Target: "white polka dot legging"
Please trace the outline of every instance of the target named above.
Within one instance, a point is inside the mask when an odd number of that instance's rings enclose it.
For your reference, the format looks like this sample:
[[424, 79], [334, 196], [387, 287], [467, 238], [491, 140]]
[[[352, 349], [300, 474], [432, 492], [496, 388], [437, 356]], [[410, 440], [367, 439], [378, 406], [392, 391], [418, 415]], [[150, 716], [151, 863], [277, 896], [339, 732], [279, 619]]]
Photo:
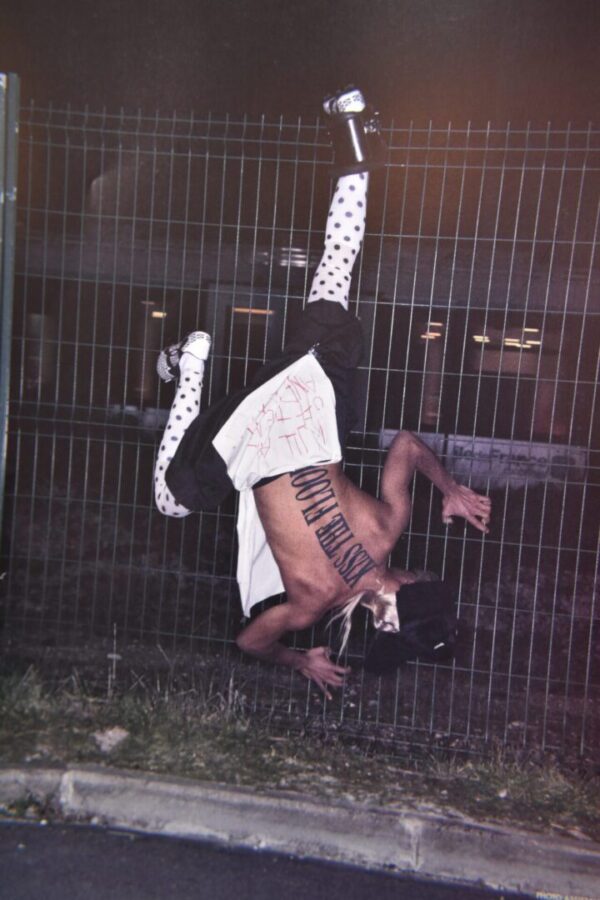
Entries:
[[[307, 303], [323, 300], [341, 303], [346, 310], [348, 305], [352, 270], [364, 238], [368, 176], [365, 172], [339, 177], [333, 196], [328, 216], [324, 252], [313, 279]], [[157, 457], [154, 475], [155, 481], [155, 498], [158, 509], [166, 516], [183, 517], [191, 514], [189, 510], [176, 501], [165, 482], [165, 473], [189, 425], [198, 416], [205, 363], [191, 354], [183, 351], [179, 364], [180, 374], [175, 397]]]
[[178, 502], [172, 494], [165, 481], [166, 470], [176, 451], [186, 430], [199, 413], [200, 401], [205, 364], [190, 353], [183, 351], [179, 363], [180, 376], [178, 380], [176, 392], [165, 431], [163, 435], [157, 456], [154, 473], [155, 502], [159, 510], [165, 515], [176, 517], [183, 517], [189, 515], [191, 511]]
[[323, 299], [341, 303], [347, 310], [353, 265], [360, 250], [364, 236], [368, 182], [368, 173], [359, 173], [340, 177], [335, 189], [328, 216], [324, 252], [313, 279], [307, 302], [312, 302]]

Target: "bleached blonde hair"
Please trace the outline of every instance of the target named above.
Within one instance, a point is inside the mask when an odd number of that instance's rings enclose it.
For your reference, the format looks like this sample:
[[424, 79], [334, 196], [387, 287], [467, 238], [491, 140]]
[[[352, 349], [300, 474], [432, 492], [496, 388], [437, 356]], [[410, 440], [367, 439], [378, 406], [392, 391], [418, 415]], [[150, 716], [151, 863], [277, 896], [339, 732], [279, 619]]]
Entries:
[[341, 609], [330, 620], [328, 628], [341, 619], [339, 631], [341, 635], [341, 643], [338, 655], [343, 653], [347, 645], [351, 629], [353, 613], [358, 605], [363, 605], [372, 613], [374, 627], [378, 630], [389, 631], [398, 631], [400, 626], [396, 604], [396, 591], [385, 591], [382, 581], [377, 590], [369, 590], [363, 591], [351, 597]]
[[371, 593], [370, 591], [362, 591], [350, 598], [347, 602], [336, 614], [331, 617], [327, 627], [332, 627], [334, 623], [340, 621], [339, 633], [341, 637], [341, 644], [338, 653], [339, 657], [342, 655], [347, 645], [351, 629], [353, 613], [365, 595]]
[[[342, 655], [347, 645], [351, 629], [352, 615], [359, 604], [365, 606], [372, 614], [374, 627], [378, 630], [396, 632], [401, 628], [397, 610], [396, 591], [384, 591], [384, 581], [380, 580], [376, 589], [363, 591], [350, 598], [344, 605], [330, 620], [328, 627], [332, 626], [334, 622], [341, 620], [339, 631], [342, 639], [338, 655]], [[412, 570], [416, 582], [428, 581], [440, 581], [439, 576], [435, 573], [424, 570]]]

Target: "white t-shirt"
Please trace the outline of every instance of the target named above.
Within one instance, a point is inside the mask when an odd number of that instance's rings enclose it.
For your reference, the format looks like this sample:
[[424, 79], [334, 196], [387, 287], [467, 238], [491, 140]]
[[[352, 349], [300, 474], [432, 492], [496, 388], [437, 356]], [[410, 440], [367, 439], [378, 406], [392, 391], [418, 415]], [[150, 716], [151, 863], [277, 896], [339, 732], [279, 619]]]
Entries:
[[226, 464], [229, 475], [236, 489], [240, 492], [237, 525], [239, 547], [237, 575], [244, 614], [248, 615], [253, 605], [270, 596], [285, 591], [280, 572], [269, 546], [257, 511], [252, 488], [261, 479], [297, 470], [306, 466], [340, 461], [342, 457], [335, 414], [335, 395], [330, 380], [313, 354], [311, 351], [253, 391], [237, 408], [213, 439], [213, 445]]

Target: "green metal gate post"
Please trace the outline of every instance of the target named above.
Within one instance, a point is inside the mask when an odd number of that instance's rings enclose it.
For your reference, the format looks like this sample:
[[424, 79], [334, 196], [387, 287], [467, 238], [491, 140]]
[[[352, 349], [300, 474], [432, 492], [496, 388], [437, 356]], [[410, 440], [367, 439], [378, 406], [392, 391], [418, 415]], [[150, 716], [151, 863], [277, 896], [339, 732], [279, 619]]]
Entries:
[[18, 76], [11, 74], [0, 74], [0, 304], [1, 308], [0, 333], [0, 526], [3, 519], [4, 494], [6, 466], [10, 369], [10, 346], [11, 348], [16, 224], [19, 83]]

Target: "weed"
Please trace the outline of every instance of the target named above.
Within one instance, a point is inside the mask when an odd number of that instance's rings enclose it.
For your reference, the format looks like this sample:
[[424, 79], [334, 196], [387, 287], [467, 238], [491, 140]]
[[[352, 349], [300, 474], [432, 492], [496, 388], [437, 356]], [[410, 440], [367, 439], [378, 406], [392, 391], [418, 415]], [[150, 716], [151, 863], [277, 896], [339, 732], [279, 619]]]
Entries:
[[[103, 763], [120, 767], [268, 790], [276, 789], [401, 809], [446, 809], [480, 819], [509, 822], [535, 829], [552, 829], [600, 839], [600, 781], [597, 776], [562, 770], [555, 760], [508, 760], [499, 749], [488, 758], [463, 759], [422, 756], [418, 759], [394, 758], [371, 745], [351, 741], [330, 731], [326, 735], [277, 733], [272, 724], [249, 716], [243, 682], [233, 668], [223, 690], [212, 675], [203, 683], [199, 678], [183, 690], [176, 687], [174, 664], [158, 686], [138, 675], [127, 689], [118, 689], [113, 680], [104, 693], [90, 689], [76, 670], [53, 686], [46, 685], [33, 667], [23, 675], [0, 677], [0, 761], [4, 763]], [[94, 737], [98, 731], [122, 729], [128, 737], [110, 751], [102, 751]]]

